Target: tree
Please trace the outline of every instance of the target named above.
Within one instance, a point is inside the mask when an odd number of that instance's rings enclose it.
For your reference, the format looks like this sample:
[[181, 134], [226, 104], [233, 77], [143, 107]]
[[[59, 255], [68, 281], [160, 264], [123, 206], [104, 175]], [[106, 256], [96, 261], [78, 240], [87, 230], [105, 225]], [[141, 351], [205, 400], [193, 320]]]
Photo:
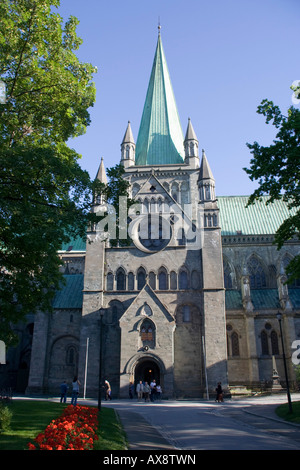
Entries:
[[27, 313], [51, 310], [52, 297], [63, 279], [59, 269], [60, 262], [58, 251], [63, 243], [75, 236], [85, 236], [87, 223], [92, 216], [90, 210], [94, 185], [87, 172], [82, 170], [77, 162], [80, 156], [66, 145], [67, 139], [82, 135], [90, 123], [88, 108], [93, 105], [95, 98], [95, 88], [91, 77], [96, 70], [91, 64], [81, 63], [74, 53], [83, 41], [76, 35], [77, 18], [71, 17], [64, 26], [62, 18], [52, 10], [60, 5], [59, 0], [2, 0], [0, 7], [1, 24], [0, 39], [0, 79], [6, 84], [6, 99], [0, 103], [0, 338], [10, 345], [15, 339], [11, 324], [24, 319]]
[[[250, 197], [248, 204], [253, 204], [263, 195], [268, 195], [267, 205], [278, 199], [282, 199], [286, 202], [290, 212], [290, 216], [284, 221], [276, 232], [275, 239], [278, 249], [282, 248], [285, 242], [295, 236], [299, 239], [300, 229], [300, 110], [296, 109], [292, 106], [288, 109], [287, 117], [283, 115], [278, 107], [272, 101], [264, 100], [258, 108], [257, 112], [265, 116], [267, 124], [272, 123], [278, 131], [272, 145], [265, 147], [260, 145], [256, 142], [247, 145], [253, 156], [250, 162], [250, 168], [244, 168], [252, 181], [257, 179], [259, 186]], [[300, 254], [292, 260], [287, 268], [287, 273], [289, 276], [289, 281], [300, 277]], [[295, 97], [299, 91], [299, 87], [294, 87]]]

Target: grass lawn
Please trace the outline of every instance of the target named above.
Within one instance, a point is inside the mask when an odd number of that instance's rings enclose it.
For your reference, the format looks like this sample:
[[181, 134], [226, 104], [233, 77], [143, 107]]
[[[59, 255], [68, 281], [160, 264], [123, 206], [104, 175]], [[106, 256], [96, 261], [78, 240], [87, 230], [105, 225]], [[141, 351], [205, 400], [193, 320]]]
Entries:
[[288, 403], [284, 404], [281, 405], [276, 408], [276, 414], [281, 418], [290, 422], [300, 424], [300, 403], [299, 401], [297, 402], [292, 402], [292, 413], [289, 412], [289, 407]]
[[[58, 418], [66, 405], [49, 401], [21, 400], [12, 400], [9, 408], [13, 414], [9, 430], [0, 434], [0, 450], [25, 450], [29, 441], [33, 441], [36, 436], [45, 429], [52, 420]], [[99, 441], [96, 441], [95, 450], [124, 450], [126, 445], [125, 442], [125, 435], [114, 410], [110, 408], [102, 408], [99, 419]]]

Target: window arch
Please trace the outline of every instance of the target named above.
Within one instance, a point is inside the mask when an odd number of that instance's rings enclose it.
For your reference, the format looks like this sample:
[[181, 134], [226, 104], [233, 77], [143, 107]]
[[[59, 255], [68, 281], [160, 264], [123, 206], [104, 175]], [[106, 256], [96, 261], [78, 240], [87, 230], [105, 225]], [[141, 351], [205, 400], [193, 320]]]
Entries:
[[171, 290], [177, 290], [177, 273], [175, 271], [171, 271], [170, 276], [170, 286]]
[[268, 338], [266, 331], [263, 330], [261, 333], [261, 343], [262, 355], [269, 355]]
[[186, 271], [185, 270], [181, 270], [179, 274], [179, 289], [188, 289], [188, 275]]
[[238, 356], [240, 355], [239, 350], [239, 340], [238, 333], [234, 331], [231, 335], [231, 342], [232, 356]]
[[137, 278], [138, 290], [141, 290], [144, 286], [146, 283], [146, 274], [145, 269], [141, 267], [141, 269], [140, 267], [137, 274]]
[[256, 256], [252, 255], [248, 261], [247, 263], [247, 267], [249, 275], [250, 281], [250, 288], [253, 289], [258, 289], [264, 287], [266, 287], [266, 278], [264, 270], [261, 264], [257, 258]]
[[186, 323], [191, 321], [191, 313], [190, 306], [188, 305], [184, 305], [182, 309], [182, 320], [185, 324]]
[[166, 269], [162, 267], [163, 268], [160, 268], [158, 276], [159, 290], [167, 290], [168, 288], [168, 278]]
[[227, 344], [228, 356], [235, 357], [241, 356], [240, 355], [239, 338], [239, 334], [235, 331], [234, 331], [232, 326], [233, 325], [229, 324], [226, 326], [227, 336]]
[[66, 354], [66, 364], [68, 365], [77, 366], [78, 358], [78, 354], [77, 349], [74, 345], [70, 345], [67, 349]]
[[156, 331], [154, 323], [148, 318], [147, 318], [142, 322], [140, 330], [140, 336], [141, 342], [143, 347], [147, 346], [153, 349], [155, 347]]
[[107, 275], [106, 284], [107, 290], [113, 290], [114, 278], [113, 272], [112, 274], [110, 271]]
[[125, 272], [123, 268], [120, 268], [117, 270], [116, 277], [117, 290], [125, 290], [126, 288], [126, 277]]
[[277, 355], [279, 354], [278, 337], [278, 336], [275, 330], [272, 330], [271, 335], [271, 343], [272, 355]]
[[179, 187], [177, 183], [173, 183], [172, 186], [171, 190], [171, 194], [173, 198], [176, 202], [178, 202], [179, 194]]
[[224, 262], [223, 266], [224, 276], [224, 287], [227, 289], [232, 289], [233, 287], [232, 279], [232, 275], [229, 263], [228, 262]]
[[131, 271], [128, 275], [128, 290], [134, 290], [134, 275]]
[[150, 272], [149, 275], [149, 283], [150, 287], [154, 290], [156, 290], [156, 274], [154, 272]]

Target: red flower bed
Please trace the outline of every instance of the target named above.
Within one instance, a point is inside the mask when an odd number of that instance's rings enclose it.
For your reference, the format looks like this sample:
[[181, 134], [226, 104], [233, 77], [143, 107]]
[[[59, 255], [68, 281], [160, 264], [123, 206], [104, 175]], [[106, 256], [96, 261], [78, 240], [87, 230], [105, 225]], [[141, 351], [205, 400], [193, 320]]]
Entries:
[[98, 410], [95, 408], [69, 405], [64, 411], [60, 417], [49, 424], [43, 433], [41, 433], [35, 438], [34, 443], [28, 443], [29, 450], [92, 450], [94, 441], [98, 439], [96, 432], [98, 425]]

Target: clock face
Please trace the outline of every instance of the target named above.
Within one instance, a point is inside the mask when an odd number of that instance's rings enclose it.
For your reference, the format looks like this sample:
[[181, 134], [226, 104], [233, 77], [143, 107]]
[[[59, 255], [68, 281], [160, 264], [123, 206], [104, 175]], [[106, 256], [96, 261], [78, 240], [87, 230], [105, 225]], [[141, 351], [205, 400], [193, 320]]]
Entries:
[[172, 232], [169, 218], [164, 217], [160, 214], [145, 214], [147, 215], [140, 216], [131, 222], [130, 235], [134, 243], [139, 250], [150, 253], [154, 253], [163, 250], [169, 243], [172, 236]]

